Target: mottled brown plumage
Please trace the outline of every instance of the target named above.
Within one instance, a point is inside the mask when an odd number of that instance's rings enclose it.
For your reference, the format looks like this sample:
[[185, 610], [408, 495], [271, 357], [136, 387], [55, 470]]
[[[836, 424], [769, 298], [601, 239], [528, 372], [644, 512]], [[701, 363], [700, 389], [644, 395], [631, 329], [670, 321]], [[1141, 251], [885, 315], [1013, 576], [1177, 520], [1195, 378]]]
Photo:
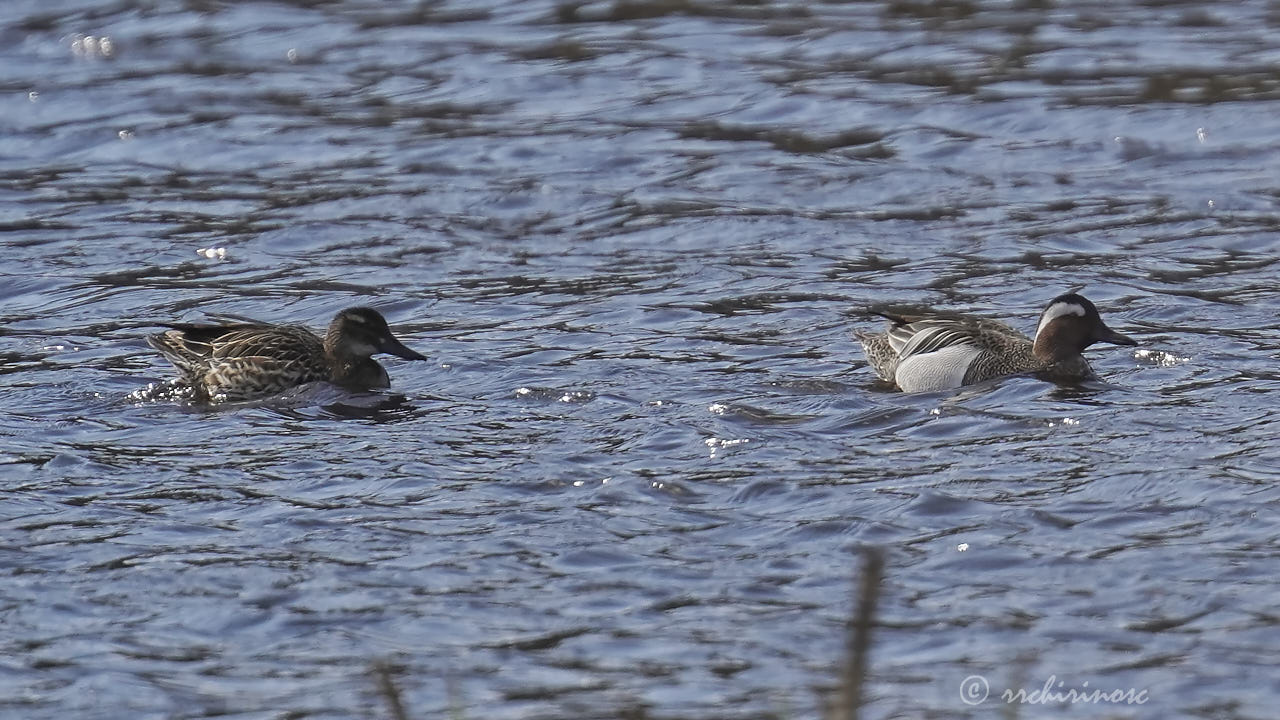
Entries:
[[214, 325], [172, 324], [169, 331], [148, 337], [148, 342], [165, 356], [180, 372], [179, 384], [189, 386], [196, 400], [212, 402], [245, 400], [271, 395], [308, 382], [327, 381], [357, 391], [390, 387], [386, 370], [370, 357], [376, 353], [388, 353], [407, 359], [426, 360], [424, 356], [406, 347], [393, 336], [381, 314], [368, 307], [354, 307], [339, 312], [330, 324], [323, 340], [304, 326], [245, 323]]

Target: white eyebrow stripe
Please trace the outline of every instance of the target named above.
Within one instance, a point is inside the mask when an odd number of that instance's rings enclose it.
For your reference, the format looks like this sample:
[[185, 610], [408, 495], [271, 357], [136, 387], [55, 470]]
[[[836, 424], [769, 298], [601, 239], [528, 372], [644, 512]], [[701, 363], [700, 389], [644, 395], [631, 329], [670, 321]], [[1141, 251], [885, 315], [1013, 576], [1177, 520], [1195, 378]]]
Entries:
[[1047, 308], [1043, 313], [1037, 329], [1037, 336], [1042, 331], [1048, 323], [1055, 319], [1069, 315], [1077, 315], [1083, 317], [1087, 315], [1084, 307], [1077, 303], [1064, 301], [1054, 303]]

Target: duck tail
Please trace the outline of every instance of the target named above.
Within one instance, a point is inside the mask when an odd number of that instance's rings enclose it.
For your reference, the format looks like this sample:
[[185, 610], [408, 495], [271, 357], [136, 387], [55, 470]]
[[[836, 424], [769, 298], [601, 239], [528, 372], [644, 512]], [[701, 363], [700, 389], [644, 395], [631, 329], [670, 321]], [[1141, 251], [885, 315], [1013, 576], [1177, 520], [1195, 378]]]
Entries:
[[162, 354], [172, 365], [184, 374], [195, 374], [201, 356], [187, 345], [184, 330], [174, 329], [151, 335], [146, 338], [147, 343]]

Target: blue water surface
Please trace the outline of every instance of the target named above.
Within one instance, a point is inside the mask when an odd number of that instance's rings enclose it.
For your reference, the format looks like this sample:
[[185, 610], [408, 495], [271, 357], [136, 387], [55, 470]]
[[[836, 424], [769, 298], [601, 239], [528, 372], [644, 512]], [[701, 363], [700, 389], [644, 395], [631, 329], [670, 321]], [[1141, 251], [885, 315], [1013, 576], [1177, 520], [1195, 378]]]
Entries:
[[[1270, 718], [1280, 695], [1277, 403], [1280, 349], [1280, 55], [1271, 3], [1066, 3], [511, 2], [14, 0], [0, 16], [0, 388], [0, 716], [18, 718], [393, 718], [379, 666], [412, 718], [818, 718], [846, 658], [845, 635], [864, 548], [885, 553], [863, 718], [985, 718], [1005, 711], [1005, 690], [1135, 690], [1145, 703], [1040, 701], [1015, 716]], [[368, 396], [319, 387], [258, 403], [213, 409], [135, 395], [174, 373], [144, 340], [162, 324], [230, 314], [322, 328], [341, 307], [374, 305], [429, 363], [386, 359], [392, 390]], [[1031, 332], [1045, 301], [1077, 287], [1140, 347], [1090, 349], [1100, 380], [1064, 388], [1020, 376], [955, 392], [905, 396], [876, 382], [850, 332], [880, 324], [863, 309], [890, 303], [976, 312]]]

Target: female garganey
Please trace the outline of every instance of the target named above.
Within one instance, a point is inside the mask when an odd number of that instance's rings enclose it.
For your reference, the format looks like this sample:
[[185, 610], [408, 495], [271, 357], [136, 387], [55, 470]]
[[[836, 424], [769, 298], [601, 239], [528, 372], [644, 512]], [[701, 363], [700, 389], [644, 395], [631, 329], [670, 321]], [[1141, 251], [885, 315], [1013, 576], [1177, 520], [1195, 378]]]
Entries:
[[165, 324], [172, 329], [146, 338], [149, 344], [161, 352], [181, 373], [176, 385], [190, 388], [194, 400], [207, 402], [240, 401], [271, 395], [308, 382], [327, 381], [356, 392], [390, 387], [386, 370], [370, 357], [379, 352], [413, 360], [428, 359], [405, 346], [393, 336], [383, 316], [369, 307], [351, 307], [336, 314], [322, 340], [304, 326], [263, 324], [251, 322], [219, 325]]

